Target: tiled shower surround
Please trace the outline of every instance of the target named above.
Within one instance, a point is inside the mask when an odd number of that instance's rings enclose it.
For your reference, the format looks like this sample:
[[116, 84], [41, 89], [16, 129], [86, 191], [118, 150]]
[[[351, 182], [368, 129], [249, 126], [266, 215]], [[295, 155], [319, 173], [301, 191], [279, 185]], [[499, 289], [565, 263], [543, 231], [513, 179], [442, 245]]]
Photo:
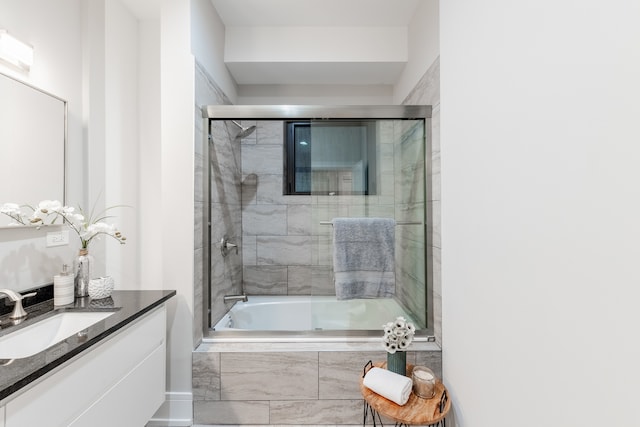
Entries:
[[404, 105], [432, 105], [432, 116], [429, 129], [431, 145], [426, 157], [426, 172], [429, 185], [426, 204], [430, 220], [427, 224], [427, 288], [431, 290], [434, 325], [434, 334], [438, 343], [442, 345], [442, 328], [441, 321], [442, 317], [441, 306], [442, 285], [441, 280], [441, 187], [440, 178], [441, 174], [440, 121], [440, 59], [438, 56], [417, 84], [402, 103]]
[[[208, 130], [202, 118], [201, 107], [205, 105], [229, 105], [230, 101], [207, 73], [196, 62], [195, 75], [195, 95], [194, 158], [195, 171], [194, 184], [195, 191], [194, 198], [194, 305], [193, 341], [194, 349], [201, 342], [203, 334], [205, 295], [204, 291], [206, 283], [204, 263], [206, 254], [204, 234], [207, 228], [205, 224], [206, 194], [207, 188], [204, 179], [206, 168], [211, 168], [211, 176], [210, 184], [212, 194], [211, 209], [212, 230], [210, 238], [211, 264], [208, 269], [212, 284], [210, 293], [211, 309], [214, 317], [219, 318], [228, 310], [222, 300], [223, 295], [240, 292], [242, 276], [241, 257], [231, 256], [224, 258], [220, 256], [219, 243], [225, 234], [240, 244], [242, 235], [241, 214], [241, 188], [240, 145], [233, 142], [231, 134], [222, 121], [215, 124], [212, 130], [212, 141], [210, 145], [207, 140]], [[213, 160], [209, 163], [205, 162], [208, 157]]]
[[[203, 159], [205, 130], [200, 119], [200, 106], [210, 104], [229, 104], [228, 100], [206, 73], [196, 66], [196, 183], [195, 276], [193, 378], [194, 424], [258, 424], [335, 425], [362, 424], [362, 399], [358, 388], [363, 365], [369, 360], [384, 360], [387, 354], [376, 346], [363, 347], [352, 343], [324, 343], [320, 346], [301, 343], [294, 348], [284, 349], [276, 345], [244, 343], [230, 345], [223, 343], [202, 343], [203, 267], [202, 221], [203, 201]], [[221, 198], [213, 208], [219, 210], [221, 220], [213, 223], [212, 252], [218, 251], [217, 238], [222, 233], [233, 233], [242, 244], [240, 260], [223, 261], [212, 257], [212, 310], [215, 318], [227, 311], [221, 295], [238, 292], [243, 275], [246, 293], [306, 294], [313, 283], [313, 293], [318, 294], [322, 289], [331, 294], [330, 264], [323, 264], [330, 253], [325, 251], [324, 261], [318, 248], [328, 249], [330, 230], [318, 222], [338, 215], [359, 214], [341, 204], [327, 203], [327, 211], [311, 215], [311, 222], [302, 219], [313, 204], [321, 201], [311, 196], [297, 196], [294, 201], [282, 195], [281, 173], [282, 157], [278, 158], [279, 171], [266, 162], [267, 156], [282, 156], [282, 145], [278, 154], [267, 145], [277, 145], [274, 139], [258, 139], [258, 135], [275, 137], [276, 127], [269, 131], [265, 122], [253, 137], [242, 141], [242, 158], [236, 151], [240, 144], [234, 143], [226, 128], [219, 128], [219, 153], [225, 153], [231, 173], [215, 185], [229, 199]], [[439, 59], [436, 60], [403, 103], [431, 105], [434, 113], [426, 132], [432, 143], [432, 151], [425, 153], [425, 165], [428, 184], [426, 206], [432, 219], [427, 225], [426, 245], [427, 259], [426, 282], [433, 295], [434, 331], [437, 342], [441, 344], [440, 271], [440, 218]], [[408, 353], [408, 362], [431, 367], [441, 378], [441, 352], [437, 349], [411, 346], [415, 349]], [[280, 218], [270, 243], [259, 233], [261, 220], [267, 215]], [[300, 243], [309, 241], [315, 246], [310, 261], [308, 253], [288, 254], [284, 248], [301, 248]], [[295, 263], [283, 264], [268, 252], [282, 242], [281, 249]], [[254, 156], [262, 159], [256, 171], [246, 169], [252, 160], [247, 146], [255, 148]], [[395, 214], [399, 220], [398, 211], [381, 211], [376, 215]], [[414, 256], [416, 251], [408, 246], [406, 256]], [[412, 211], [407, 204], [400, 213]], [[404, 256], [402, 247], [397, 256]]]

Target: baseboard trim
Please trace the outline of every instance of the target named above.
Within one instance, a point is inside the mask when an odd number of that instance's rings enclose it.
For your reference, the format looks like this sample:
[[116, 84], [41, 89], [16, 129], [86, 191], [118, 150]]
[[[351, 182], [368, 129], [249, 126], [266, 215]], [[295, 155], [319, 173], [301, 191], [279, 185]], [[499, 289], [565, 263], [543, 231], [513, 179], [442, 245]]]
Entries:
[[165, 395], [165, 400], [158, 410], [145, 426], [148, 427], [187, 427], [192, 426], [193, 420], [193, 398], [192, 393], [180, 392], [167, 392]]

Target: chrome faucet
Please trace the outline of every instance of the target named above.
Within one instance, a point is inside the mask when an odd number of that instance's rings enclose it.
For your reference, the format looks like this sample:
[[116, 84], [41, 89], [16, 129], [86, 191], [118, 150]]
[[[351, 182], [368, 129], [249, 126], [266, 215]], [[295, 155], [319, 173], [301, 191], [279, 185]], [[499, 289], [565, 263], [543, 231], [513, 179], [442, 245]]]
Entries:
[[14, 301], [14, 308], [9, 318], [13, 320], [26, 318], [27, 314], [23, 307], [22, 302], [23, 299], [28, 297], [35, 296], [38, 292], [34, 292], [23, 295], [17, 292], [7, 289], [0, 289], [0, 294], [4, 294], [12, 301]]
[[244, 295], [225, 295], [223, 298], [224, 303], [238, 301], [246, 302], [249, 300], [248, 299], [247, 295], [243, 294]]

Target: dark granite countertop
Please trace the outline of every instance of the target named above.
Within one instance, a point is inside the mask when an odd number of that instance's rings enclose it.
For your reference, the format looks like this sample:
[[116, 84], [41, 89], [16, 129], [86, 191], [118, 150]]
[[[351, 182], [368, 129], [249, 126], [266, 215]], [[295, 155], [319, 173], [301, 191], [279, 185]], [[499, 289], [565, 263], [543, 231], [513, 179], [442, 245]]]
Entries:
[[105, 339], [138, 318], [165, 302], [176, 294], [176, 290], [155, 290], [125, 291], [114, 291], [111, 297], [98, 300], [92, 300], [88, 297], [76, 299], [74, 303], [60, 307], [53, 307], [53, 300], [49, 300], [32, 307], [25, 307], [30, 316], [19, 325], [0, 328], [0, 337], [20, 328], [24, 327], [61, 312], [76, 311], [112, 311], [114, 314], [84, 330], [32, 356], [18, 359], [0, 359], [0, 406], [6, 398], [19, 391], [24, 390], [31, 384], [67, 361]]

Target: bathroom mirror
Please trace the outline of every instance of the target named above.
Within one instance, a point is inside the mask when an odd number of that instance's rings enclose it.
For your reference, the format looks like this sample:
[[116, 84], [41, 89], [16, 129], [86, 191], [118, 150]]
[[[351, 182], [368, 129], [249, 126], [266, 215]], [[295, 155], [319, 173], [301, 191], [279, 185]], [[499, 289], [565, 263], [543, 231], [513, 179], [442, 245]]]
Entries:
[[[0, 73], [0, 205], [8, 202], [33, 206], [44, 199], [65, 201], [65, 152], [67, 132], [67, 102], [60, 98], [6, 75]], [[0, 215], [0, 227], [6, 227], [11, 221], [6, 215]]]

